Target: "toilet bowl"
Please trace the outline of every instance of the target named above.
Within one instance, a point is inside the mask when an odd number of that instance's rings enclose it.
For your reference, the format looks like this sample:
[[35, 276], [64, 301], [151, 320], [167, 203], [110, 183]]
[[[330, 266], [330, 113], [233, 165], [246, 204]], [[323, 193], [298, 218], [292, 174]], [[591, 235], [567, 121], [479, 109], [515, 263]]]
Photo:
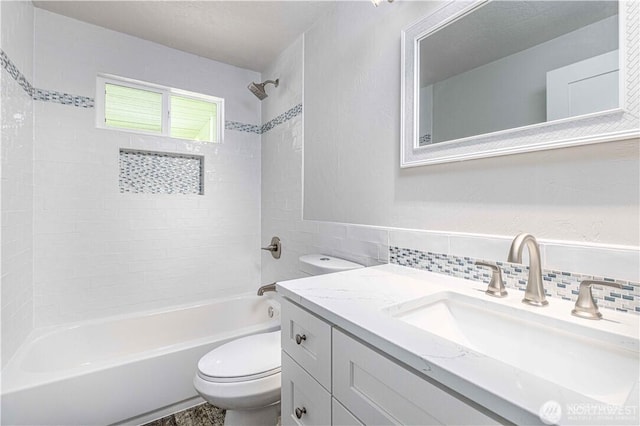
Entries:
[[[281, 369], [281, 331], [258, 334], [236, 339], [213, 350], [200, 359], [193, 383], [196, 390], [205, 400], [217, 407], [226, 409], [225, 426], [242, 425], [276, 425], [280, 414]], [[300, 257], [301, 269], [306, 275], [315, 275], [360, 268], [362, 265], [325, 255], [308, 255]]]
[[217, 407], [226, 409], [225, 425], [276, 424], [279, 411], [280, 390], [281, 386], [280, 330], [272, 332], [253, 335], [234, 340], [211, 351], [199, 360], [197, 373], [194, 378], [194, 387], [205, 400]]

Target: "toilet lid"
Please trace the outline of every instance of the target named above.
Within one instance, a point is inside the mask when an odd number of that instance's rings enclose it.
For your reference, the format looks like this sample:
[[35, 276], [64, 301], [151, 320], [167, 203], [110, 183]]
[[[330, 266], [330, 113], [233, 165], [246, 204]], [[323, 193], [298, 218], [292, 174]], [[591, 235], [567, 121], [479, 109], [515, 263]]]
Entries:
[[280, 372], [281, 362], [280, 345], [281, 339], [279, 330], [274, 332], [252, 335], [231, 341], [207, 353], [198, 363], [198, 375], [205, 380], [215, 382], [231, 382], [246, 381], [268, 376]]

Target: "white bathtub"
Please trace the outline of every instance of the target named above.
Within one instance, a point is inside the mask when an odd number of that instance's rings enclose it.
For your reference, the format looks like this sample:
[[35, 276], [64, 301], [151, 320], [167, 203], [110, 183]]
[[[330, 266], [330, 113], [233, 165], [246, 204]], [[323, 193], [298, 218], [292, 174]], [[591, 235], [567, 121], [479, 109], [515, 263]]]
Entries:
[[[255, 333], [273, 331], [280, 327], [278, 304], [272, 298], [244, 295], [160, 311], [90, 321], [34, 332], [2, 371], [2, 424], [106, 425], [116, 423], [138, 423], [156, 418], [175, 409], [195, 404], [200, 400], [191, 384], [199, 358], [212, 349], [234, 338]], [[270, 305], [276, 305], [276, 314], [271, 318], [268, 313]]]

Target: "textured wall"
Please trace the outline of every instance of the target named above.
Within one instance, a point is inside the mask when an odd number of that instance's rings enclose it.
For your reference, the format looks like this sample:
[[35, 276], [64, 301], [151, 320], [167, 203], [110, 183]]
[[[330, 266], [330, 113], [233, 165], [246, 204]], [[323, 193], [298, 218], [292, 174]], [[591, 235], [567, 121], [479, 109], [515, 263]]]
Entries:
[[[257, 133], [227, 129], [223, 144], [209, 144], [95, 128], [95, 109], [69, 106], [54, 102], [35, 101], [35, 324], [41, 326], [166, 306], [252, 290], [258, 285], [260, 270], [260, 139]], [[259, 79], [259, 74], [171, 49], [139, 39], [36, 9], [35, 54], [35, 87], [86, 96], [95, 96], [96, 73], [109, 73], [225, 98], [225, 119], [245, 123], [260, 123], [260, 102], [245, 88], [250, 81]], [[159, 151], [205, 156], [204, 195], [152, 194], [121, 193], [119, 187], [119, 153], [120, 149]]]
[[320, 20], [305, 36], [304, 75], [304, 217], [308, 219], [429, 230], [511, 236], [524, 230], [544, 239], [639, 246], [640, 241], [639, 207], [640, 191], [640, 153], [638, 141], [634, 140], [400, 170], [399, 164], [400, 112], [400, 34], [402, 29], [438, 6], [436, 2], [400, 2], [372, 9], [366, 2], [338, 2], [333, 11]]
[[[1, 193], [2, 203], [1, 244], [2, 248], [1, 277], [1, 307], [2, 365], [3, 367], [33, 327], [33, 119], [33, 106], [29, 95], [5, 68], [0, 71], [1, 149]], [[4, 2], [0, 3], [1, 15], [1, 49], [25, 78], [31, 79], [33, 67], [33, 7], [30, 2]]]

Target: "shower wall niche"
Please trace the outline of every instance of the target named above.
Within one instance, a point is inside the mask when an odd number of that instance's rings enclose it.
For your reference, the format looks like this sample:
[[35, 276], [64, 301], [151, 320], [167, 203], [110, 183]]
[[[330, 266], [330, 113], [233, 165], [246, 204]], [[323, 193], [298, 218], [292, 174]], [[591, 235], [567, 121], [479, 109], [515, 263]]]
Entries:
[[204, 156], [159, 152], [119, 149], [119, 166], [120, 170], [119, 181], [120, 193], [174, 194], [204, 195]]

